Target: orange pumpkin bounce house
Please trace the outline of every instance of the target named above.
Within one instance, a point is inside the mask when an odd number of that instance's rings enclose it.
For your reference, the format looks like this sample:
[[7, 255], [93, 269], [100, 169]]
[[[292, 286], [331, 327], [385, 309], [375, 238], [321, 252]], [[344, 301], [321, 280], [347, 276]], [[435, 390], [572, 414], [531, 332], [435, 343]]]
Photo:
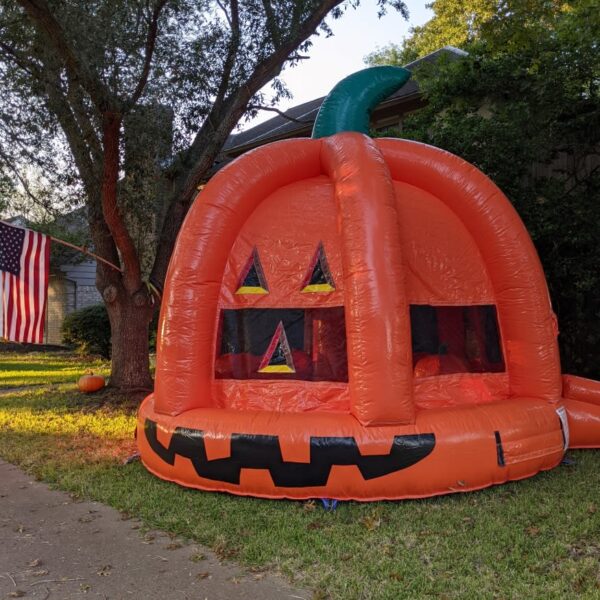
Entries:
[[140, 406], [137, 436], [143, 463], [154, 475], [189, 487], [271, 498], [320, 498], [368, 500], [414, 498], [476, 489], [530, 476], [559, 465], [567, 448], [600, 447], [600, 382], [561, 375], [556, 326], [540, 261], [524, 226], [503, 193], [475, 167], [442, 150], [412, 141], [368, 138], [370, 109], [406, 82], [410, 73], [400, 68], [378, 67], [359, 72], [340, 82], [322, 105], [311, 139], [294, 139], [273, 143], [248, 153], [221, 170], [199, 195], [184, 223], [170, 264], [160, 322], [155, 392]]

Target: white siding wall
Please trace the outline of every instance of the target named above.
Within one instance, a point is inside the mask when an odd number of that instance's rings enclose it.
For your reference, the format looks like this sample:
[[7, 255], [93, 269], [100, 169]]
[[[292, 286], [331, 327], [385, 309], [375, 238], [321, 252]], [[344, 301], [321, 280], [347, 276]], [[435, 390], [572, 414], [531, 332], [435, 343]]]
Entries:
[[75, 308], [78, 309], [92, 304], [96, 304], [103, 301], [95, 286], [95, 281], [96, 265], [95, 261], [86, 261], [75, 264], [66, 264], [61, 266], [60, 269], [64, 274], [66, 278], [74, 282], [75, 286]]
[[76, 264], [66, 264], [59, 267], [59, 271], [49, 278], [48, 301], [46, 319], [45, 344], [62, 344], [60, 329], [65, 316], [72, 311], [89, 305], [101, 303], [102, 299], [95, 286], [95, 276], [96, 264], [93, 260]]

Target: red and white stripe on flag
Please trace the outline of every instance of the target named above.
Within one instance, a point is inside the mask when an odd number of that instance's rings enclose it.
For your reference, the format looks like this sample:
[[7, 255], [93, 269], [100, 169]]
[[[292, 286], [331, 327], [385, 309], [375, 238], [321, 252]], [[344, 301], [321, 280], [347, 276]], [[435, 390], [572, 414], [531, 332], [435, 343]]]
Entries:
[[[0, 270], [0, 336], [11, 341], [25, 343], [43, 343], [45, 312], [46, 308], [49, 270], [50, 240], [49, 236], [29, 230], [13, 227], [3, 223], [0, 237], [4, 236], [2, 249], [6, 250], [5, 257], [11, 259], [16, 251], [15, 259], [19, 267], [11, 270]], [[11, 232], [8, 227], [12, 230], [19, 229], [22, 233], [17, 242], [10, 238]]]

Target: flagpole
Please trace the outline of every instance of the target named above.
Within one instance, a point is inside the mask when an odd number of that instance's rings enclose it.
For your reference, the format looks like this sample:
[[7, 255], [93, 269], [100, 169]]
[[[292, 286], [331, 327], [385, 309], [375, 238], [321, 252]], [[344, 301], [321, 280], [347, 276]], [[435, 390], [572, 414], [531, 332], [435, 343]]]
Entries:
[[[52, 241], [78, 251], [91, 257], [122, 273], [122, 269], [109, 261], [91, 252], [84, 247], [81, 247], [52, 236], [48, 236]], [[0, 222], [10, 227], [19, 227], [1, 220]]]
[[122, 273], [122, 269], [119, 267], [99, 256], [87, 250], [86, 248], [78, 246], [60, 239], [56, 238], [52, 236], [49, 236], [52, 241], [73, 249], [92, 257], [96, 260], [101, 262]]

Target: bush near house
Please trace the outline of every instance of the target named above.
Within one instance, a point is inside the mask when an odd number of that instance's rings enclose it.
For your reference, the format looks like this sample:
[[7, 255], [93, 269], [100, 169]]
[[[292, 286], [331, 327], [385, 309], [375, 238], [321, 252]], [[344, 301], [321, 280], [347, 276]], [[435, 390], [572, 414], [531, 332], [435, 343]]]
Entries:
[[[110, 358], [111, 352], [111, 345], [110, 324], [107, 311], [103, 304], [97, 304], [74, 311], [65, 317], [61, 329], [63, 343], [75, 349], [82, 354], [97, 354], [105, 358]], [[152, 352], [156, 350], [156, 341], [158, 322], [158, 311], [151, 322], [149, 329], [149, 345]]]
[[110, 324], [105, 305], [97, 304], [74, 311], [65, 317], [61, 330], [63, 342], [67, 345], [75, 348], [78, 352], [86, 354], [98, 354], [105, 358], [110, 358], [111, 344]]

